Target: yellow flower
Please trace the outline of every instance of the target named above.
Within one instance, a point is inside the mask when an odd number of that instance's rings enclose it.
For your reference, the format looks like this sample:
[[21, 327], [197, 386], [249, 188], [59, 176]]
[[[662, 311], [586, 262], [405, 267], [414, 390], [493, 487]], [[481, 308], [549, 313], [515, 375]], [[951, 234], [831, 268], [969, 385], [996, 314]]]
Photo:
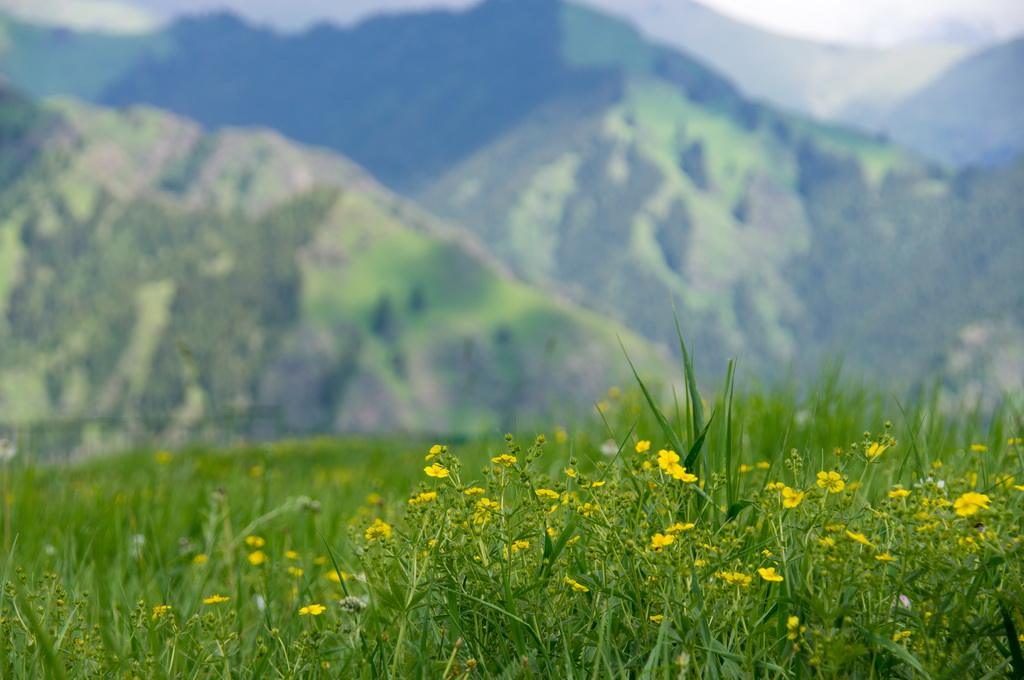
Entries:
[[979, 443], [973, 443], [969, 446], [971, 451], [977, 453], [986, 453], [989, 449], [987, 445]]
[[806, 626], [801, 626], [799, 616], [789, 616], [787, 619], [787, 639], [792, 640], [797, 640], [800, 634], [806, 631]]
[[152, 614], [151, 618], [155, 621], [161, 618], [170, 611], [173, 607], [170, 605], [164, 604], [160, 604], [162, 605], [157, 605], [152, 608]]
[[659, 551], [666, 546], [674, 542], [675, 538], [672, 534], [655, 533], [650, 540], [650, 550]]
[[595, 481], [591, 483], [586, 483], [580, 485], [584, 488], [598, 488], [604, 486], [607, 482], [602, 480], [600, 481]]
[[912, 492], [899, 486], [892, 488], [888, 493], [888, 497], [894, 499], [907, 498]]
[[873, 545], [867, 538], [863, 533], [854, 532], [849, 530], [845, 531], [847, 537], [854, 541], [855, 541], [869, 547], [873, 547]]
[[688, 472], [686, 468], [677, 464], [673, 464], [669, 468], [667, 472], [673, 478], [686, 483], [693, 483], [698, 481], [698, 477]]
[[729, 584], [744, 587], [749, 586], [752, 581], [752, 577], [741, 572], [731, 571], [719, 571], [714, 575]]
[[784, 508], [795, 508], [800, 505], [806, 493], [797, 491], [787, 486], [782, 489], [783, 505]]
[[740, 464], [737, 471], [741, 474], [745, 474], [751, 472], [753, 469], [753, 467], [747, 464]]
[[490, 458], [492, 463], [502, 465], [506, 467], [509, 467], [517, 463], [517, 457], [509, 454], [504, 454]]
[[335, 583], [340, 583], [343, 581], [348, 581], [350, 577], [349, 574], [343, 571], [332, 570], [324, 574], [325, 578]]
[[691, 530], [695, 527], [695, 523], [674, 523], [665, 530], [665, 533], [670, 534], [675, 534]]
[[566, 585], [570, 586], [573, 591], [584, 593], [589, 592], [589, 588], [581, 583], [567, 576], [562, 580]]
[[296, 578], [301, 578], [304, 574], [304, 570], [301, 568], [293, 566], [289, 566], [287, 569], [288, 574]]
[[776, 573], [775, 567], [770, 567], [766, 568], [758, 568], [757, 571], [762, 579], [769, 582], [782, 582], [785, 578], [780, 574]]
[[664, 615], [660, 614], [657, 614], [649, 616], [649, 621], [658, 624], [662, 623], [664, 619]]
[[577, 507], [577, 511], [584, 517], [589, 517], [595, 512], [599, 509], [598, 504], [586, 502], [581, 504]]
[[758, 469], [766, 470], [771, 467], [770, 463], [766, 461], [760, 461], [755, 464], [755, 467]]
[[837, 544], [834, 538], [827, 536], [818, 539], [819, 544], [820, 544], [824, 547], [828, 548], [833, 547]]
[[266, 541], [261, 537], [253, 535], [248, 535], [244, 540], [246, 545], [251, 548], [256, 549], [264, 547]]
[[250, 564], [254, 566], [260, 566], [266, 562], [266, 557], [265, 553], [259, 550], [257, 550], [250, 553], [247, 558]]
[[393, 531], [392, 526], [378, 518], [376, 518], [371, 525], [365, 531], [364, 535], [366, 540], [370, 541], [383, 539], [388, 541], [392, 536]]
[[876, 560], [884, 562], [894, 562], [898, 559], [886, 551], [875, 556]]
[[517, 540], [512, 543], [511, 548], [512, 553], [528, 549], [530, 545], [529, 541], [525, 540]]
[[408, 500], [408, 505], [417, 505], [434, 501], [438, 496], [437, 492], [431, 491], [420, 493]]
[[568, 477], [572, 478], [576, 478], [577, 474], [576, 470], [572, 468], [565, 468], [564, 472]]
[[817, 486], [832, 493], [838, 493], [842, 491], [846, 485], [841, 474], [836, 471], [821, 471], [817, 473]]
[[427, 476], [435, 478], [448, 478], [450, 473], [447, 468], [437, 463], [434, 463], [429, 466], [424, 468], [424, 472]]
[[780, 491], [786, 487], [785, 483], [779, 482], [771, 482], [766, 485], [766, 490], [771, 491]]
[[291, 561], [296, 561], [300, 559], [299, 553], [293, 550], [286, 550], [285, 555], [286, 559], [293, 560]]
[[1024, 445], [1024, 437], [1012, 437], [1007, 439], [1007, 444], [1010, 446], [1017, 446]]
[[313, 564], [317, 566], [323, 566], [327, 564], [328, 560], [327, 556], [320, 555], [313, 559]]
[[1024, 484], [1020, 485], [1015, 485], [1012, 487], [1016, 490], [1020, 491], [1024, 491]]
[[326, 607], [320, 604], [314, 603], [301, 607], [298, 612], [300, 616], [312, 615], [313, 616], [318, 616], [322, 614], [326, 611]]
[[546, 530], [547, 535], [551, 538], [555, 538], [557, 534], [557, 530], [553, 527], [548, 526]]
[[694, 566], [699, 567], [703, 567], [707, 565], [708, 561], [704, 559], [698, 559], [694, 560]]
[[904, 630], [905, 631], [899, 631], [892, 636], [892, 642], [899, 642], [910, 637], [913, 632]]
[[477, 496], [485, 494], [485, 489], [478, 487], [471, 487], [464, 490], [464, 494], [468, 496]]
[[203, 604], [208, 605], [213, 605], [223, 603], [229, 601], [230, 597], [217, 594], [206, 597], [203, 600]]
[[889, 448], [889, 444], [883, 444], [876, 442], [872, 442], [865, 452], [866, 456], [870, 459], [874, 459], [878, 457]]
[[555, 428], [555, 439], [556, 443], [560, 444], [564, 444], [568, 440], [569, 436], [568, 432], [562, 427]]
[[960, 496], [953, 504], [956, 514], [962, 517], [972, 516], [981, 510], [989, 509], [990, 498], [987, 495], [974, 492], [967, 492]]
[[170, 464], [173, 458], [172, 454], [167, 451], [158, 451], [154, 456], [156, 462], [161, 465], [165, 465]]
[[209, 561], [209, 557], [206, 553], [201, 553], [194, 556], [192, 560], [192, 564], [197, 565], [201, 565], [205, 564]]
[[657, 454], [657, 461], [660, 468], [665, 471], [669, 471], [670, 467], [679, 463], [680, 457], [676, 452], [671, 450], [661, 449]]
[[433, 458], [442, 453], [446, 451], [446, 447], [439, 444], [435, 444], [431, 446], [424, 460], [429, 461]]
[[544, 488], [539, 488], [535, 490], [536, 496], [543, 499], [558, 500], [560, 497], [559, 493], [553, 490]]
[[650, 450], [651, 446], [651, 442], [648, 440], [639, 440], [635, 446], [636, 453], [644, 453]]
[[500, 511], [500, 506], [497, 502], [485, 497], [478, 500], [476, 504], [473, 519], [474, 523], [479, 524], [486, 524], [490, 519], [490, 514]]

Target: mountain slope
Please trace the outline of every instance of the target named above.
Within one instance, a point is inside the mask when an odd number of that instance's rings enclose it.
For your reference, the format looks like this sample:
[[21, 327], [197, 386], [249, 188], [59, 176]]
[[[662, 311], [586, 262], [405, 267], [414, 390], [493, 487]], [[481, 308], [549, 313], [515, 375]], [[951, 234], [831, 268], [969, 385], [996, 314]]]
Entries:
[[289, 426], [298, 430], [413, 428], [436, 430], [505, 426], [552, 412], [570, 415], [575, 405], [583, 408], [624, 373], [618, 335], [647, 368], [661, 360], [650, 345], [604, 319], [559, 302], [510, 279], [465, 237], [386, 191], [356, 166], [331, 154], [295, 146], [274, 133], [230, 130], [207, 136], [193, 123], [146, 108], [115, 112], [65, 103], [60, 105], [61, 132], [48, 137], [29, 168], [0, 191], [0, 348], [0, 405], [7, 421], [48, 417], [169, 415], [186, 422], [252, 404], [279, 406]]
[[929, 156], [957, 165], [1006, 163], [1024, 151], [1024, 126], [1021, 113], [1024, 107], [1024, 37], [985, 50], [959, 62], [901, 103], [886, 119], [885, 126], [896, 140]]
[[617, 0], [587, 0], [587, 4], [620, 14], [634, 23], [650, 38], [693, 55], [730, 78], [748, 95], [782, 107], [820, 118], [847, 122], [869, 128], [874, 128], [886, 110], [927, 83], [968, 52], [967, 48], [957, 45], [928, 45], [878, 49], [833, 45], [777, 34], [728, 17], [692, 0], [638, 0], [627, 4]]

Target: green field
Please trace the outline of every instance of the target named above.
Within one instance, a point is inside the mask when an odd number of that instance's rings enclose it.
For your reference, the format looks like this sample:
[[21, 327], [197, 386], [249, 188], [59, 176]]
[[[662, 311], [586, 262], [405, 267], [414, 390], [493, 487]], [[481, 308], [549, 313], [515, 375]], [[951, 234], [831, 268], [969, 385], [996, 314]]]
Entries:
[[1024, 625], [1024, 445], [1020, 412], [1010, 405], [993, 414], [940, 410], [929, 398], [910, 405], [831, 378], [805, 391], [734, 390], [728, 380], [715, 399], [700, 399], [691, 384], [669, 408], [656, 408], [643, 389], [611, 389], [590, 420], [570, 432], [554, 423], [548, 433], [448, 442], [387, 438], [304, 440], [218, 450], [142, 451], [59, 466], [36, 464], [20, 454], [3, 465], [3, 590], [0, 594], [0, 676], [7, 677], [551, 677], [574, 678], [643, 677], [1005, 677], [1024, 671], [1020, 650]]

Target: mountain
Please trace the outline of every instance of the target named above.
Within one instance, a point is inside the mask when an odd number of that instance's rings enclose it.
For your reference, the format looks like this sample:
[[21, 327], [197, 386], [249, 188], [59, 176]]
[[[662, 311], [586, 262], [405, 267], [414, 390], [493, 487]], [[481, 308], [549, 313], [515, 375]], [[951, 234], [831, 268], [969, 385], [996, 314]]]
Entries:
[[[943, 368], [969, 328], [995, 326], [1012, 330], [990, 334], [993, 344], [1015, 336], [1012, 329], [1024, 325], [1013, 266], [1021, 251], [1021, 197], [1007, 188], [1019, 181], [1020, 165], [957, 174], [928, 164], [884, 139], [801, 117], [748, 98], [726, 78], [686, 54], [652, 43], [631, 26], [606, 14], [554, 0], [492, 0], [465, 12], [431, 12], [379, 18], [347, 29], [325, 26], [286, 36], [220, 14], [180, 21], [163, 34], [167, 44], [112, 78], [98, 99], [120, 106], [144, 102], [190, 116], [207, 126], [268, 125], [305, 142], [335, 148], [438, 215], [468, 232], [520, 280], [616, 320], [657, 343], [674, 342], [673, 303], [703, 365], [716, 367], [730, 355], [761, 376], [814, 368], [830, 353], [841, 353], [859, 372], [895, 383], [912, 382]], [[1003, 373], [1017, 380], [1024, 370], [1017, 367]]]
[[65, 102], [43, 111], [6, 89], [0, 91], [0, 167], [7, 170], [0, 192], [0, 404], [5, 421], [87, 417], [149, 418], [169, 416], [183, 423], [254, 405], [278, 406], [293, 431], [408, 429], [443, 431], [497, 427], [592, 407], [593, 399], [626, 375], [618, 338], [648, 370], [660, 364], [660, 352], [628, 330], [511, 279], [472, 239], [389, 192], [353, 163], [329, 153], [295, 145], [274, 132], [231, 129], [206, 134], [193, 122], [145, 107], [115, 111]]
[[633, 23], [649, 38], [693, 55], [728, 77], [747, 95], [813, 117], [852, 124], [867, 129], [877, 129], [885, 113], [970, 52], [963, 44], [923, 44], [884, 49], [837, 45], [778, 34], [729, 17], [693, 0], [587, 0], [587, 4], [620, 14]]
[[1021, 114], [1024, 105], [1024, 37], [983, 50], [957, 63], [897, 106], [887, 117], [884, 124], [895, 140], [931, 157], [956, 165], [1006, 163], [1024, 152], [1024, 125]]

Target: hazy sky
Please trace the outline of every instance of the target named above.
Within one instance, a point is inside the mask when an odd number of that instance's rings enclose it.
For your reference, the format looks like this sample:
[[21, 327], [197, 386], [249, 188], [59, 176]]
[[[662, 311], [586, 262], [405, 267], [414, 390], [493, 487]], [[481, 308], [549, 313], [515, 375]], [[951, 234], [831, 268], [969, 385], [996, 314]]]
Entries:
[[[954, 37], [959, 40], [989, 40], [1024, 33], [1024, 0], [699, 0], [704, 4], [742, 20], [781, 32], [833, 42], [885, 45], [918, 40]], [[472, 4], [478, 0], [0, 0], [0, 7], [17, 7], [24, 11], [53, 13], [55, 8], [72, 8], [62, 13], [93, 18], [116, 16], [119, 5], [148, 10], [159, 16], [229, 7], [253, 19], [295, 29], [318, 19], [330, 19], [342, 23], [349, 23], [372, 13], [439, 6], [462, 7]], [[652, 7], [690, 0], [580, 0], [628, 15], [644, 12]], [[138, 16], [129, 13], [119, 18], [126, 20], [138, 21]]]

